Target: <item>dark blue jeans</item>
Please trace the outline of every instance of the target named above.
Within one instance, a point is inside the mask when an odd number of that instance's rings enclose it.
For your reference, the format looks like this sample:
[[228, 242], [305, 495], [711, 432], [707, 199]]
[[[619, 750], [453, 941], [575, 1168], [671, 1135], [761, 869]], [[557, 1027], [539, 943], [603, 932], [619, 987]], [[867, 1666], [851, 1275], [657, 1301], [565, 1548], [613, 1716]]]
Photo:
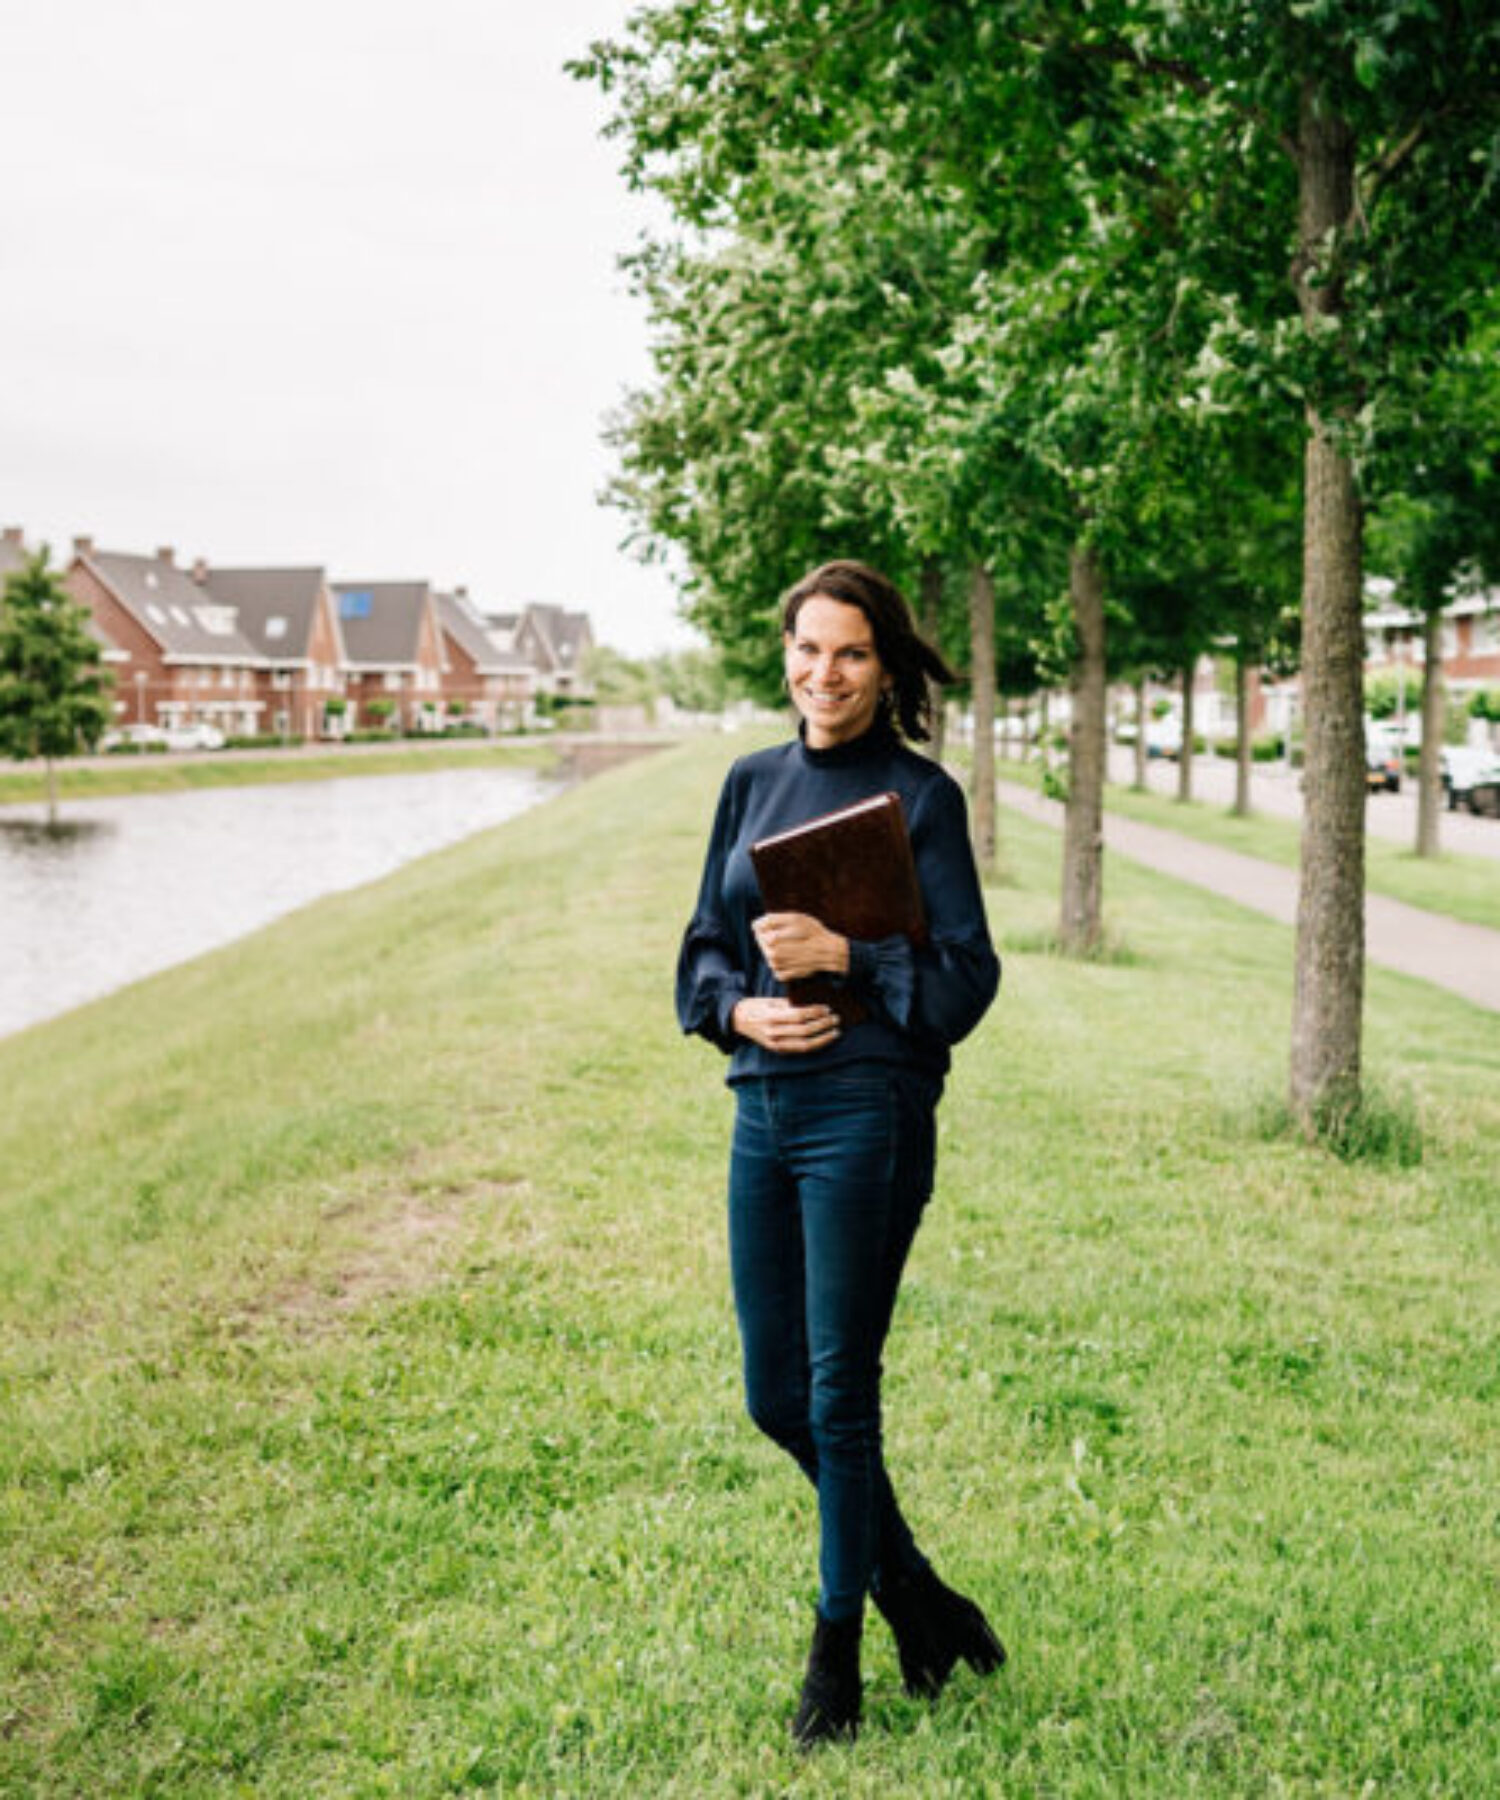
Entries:
[[882, 1577], [926, 1566], [898, 1506], [882, 1457], [880, 1385], [882, 1352], [904, 1264], [933, 1183], [937, 1082], [873, 1062], [821, 1072], [751, 1080], [739, 1085], [729, 1184], [729, 1236], [734, 1295], [741, 1335], [748, 1411], [755, 1424], [793, 1457], [817, 1488], [820, 1523], [820, 1611], [830, 1620], [854, 1617]]

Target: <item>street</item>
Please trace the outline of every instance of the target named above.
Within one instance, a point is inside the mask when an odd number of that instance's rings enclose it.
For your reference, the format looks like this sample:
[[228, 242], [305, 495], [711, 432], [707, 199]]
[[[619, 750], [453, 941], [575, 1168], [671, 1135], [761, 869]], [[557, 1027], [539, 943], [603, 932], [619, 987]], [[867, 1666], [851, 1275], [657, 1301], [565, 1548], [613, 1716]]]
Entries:
[[[1369, 834], [1413, 847], [1416, 829], [1416, 790], [1414, 781], [1407, 780], [1399, 794], [1375, 793], [1368, 800], [1366, 816]], [[1299, 819], [1301, 814], [1300, 772], [1279, 764], [1256, 765], [1252, 774], [1252, 804], [1255, 810], [1268, 816]], [[1500, 820], [1443, 810], [1440, 826], [1440, 848], [1445, 850], [1500, 859]], [[1192, 772], [1192, 798], [1228, 807], [1233, 803], [1235, 774], [1233, 762], [1214, 756], [1196, 756]], [[1179, 772], [1176, 763], [1158, 757], [1147, 762], [1147, 783], [1151, 792], [1175, 797]], [[1134, 754], [1130, 746], [1111, 745], [1108, 777], [1113, 782], [1127, 786], [1134, 777]]]

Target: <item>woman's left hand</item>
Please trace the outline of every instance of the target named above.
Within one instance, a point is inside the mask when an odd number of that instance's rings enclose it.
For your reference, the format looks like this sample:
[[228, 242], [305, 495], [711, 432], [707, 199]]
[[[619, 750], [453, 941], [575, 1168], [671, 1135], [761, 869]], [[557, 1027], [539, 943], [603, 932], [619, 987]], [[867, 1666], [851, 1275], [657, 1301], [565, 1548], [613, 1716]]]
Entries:
[[828, 930], [815, 918], [802, 912], [766, 913], [753, 922], [753, 929], [763, 955], [774, 976], [782, 982], [807, 978], [822, 973], [847, 974], [849, 965], [849, 945], [846, 937]]

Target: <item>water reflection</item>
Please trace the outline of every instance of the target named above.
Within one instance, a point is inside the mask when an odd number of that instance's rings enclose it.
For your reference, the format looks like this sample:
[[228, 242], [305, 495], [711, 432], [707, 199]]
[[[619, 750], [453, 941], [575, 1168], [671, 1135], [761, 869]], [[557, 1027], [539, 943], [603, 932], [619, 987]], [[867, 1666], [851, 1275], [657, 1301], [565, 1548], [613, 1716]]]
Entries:
[[113, 821], [88, 818], [60, 819], [51, 823], [15, 817], [0, 812], [0, 850], [9, 850], [18, 857], [31, 855], [39, 868], [74, 844], [86, 846], [89, 840], [118, 829]]
[[435, 772], [81, 801], [53, 827], [16, 809], [0, 809], [0, 1034], [13, 1031], [233, 939], [323, 894], [368, 882], [414, 858], [513, 816], [558, 789], [559, 779], [511, 769], [455, 769]]

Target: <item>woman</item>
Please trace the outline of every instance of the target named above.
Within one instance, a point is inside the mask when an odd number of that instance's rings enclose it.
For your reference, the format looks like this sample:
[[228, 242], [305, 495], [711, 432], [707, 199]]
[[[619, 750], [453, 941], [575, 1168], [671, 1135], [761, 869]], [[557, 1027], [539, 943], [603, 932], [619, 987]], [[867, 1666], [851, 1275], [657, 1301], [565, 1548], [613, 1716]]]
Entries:
[[[730, 1258], [749, 1413], [756, 1424], [793, 1457], [818, 1490], [820, 1592], [806, 1677], [791, 1731], [801, 1747], [856, 1732], [860, 1714], [859, 1650], [866, 1593], [892, 1626], [907, 1691], [935, 1696], [961, 1656], [979, 1671], [998, 1669], [1006, 1654], [978, 1607], [938, 1580], [901, 1513], [881, 1456], [880, 1360], [903, 1265], [933, 1183], [936, 1108], [954, 1044], [980, 1021], [1000, 980], [969, 842], [962, 791], [939, 766], [903, 743], [928, 737], [929, 682], [954, 679], [941, 657], [916, 634], [907, 604], [889, 580], [857, 562], [832, 562], [808, 574], [785, 598], [782, 621], [786, 682], [801, 723], [796, 740], [736, 762], [721, 795], [695, 914], [684, 938], [676, 983], [680, 1024], [726, 1051], [737, 1107], [729, 1181]], [[763, 913], [748, 846], [762, 838], [885, 790], [901, 795], [922, 892], [928, 940], [850, 941], [804, 913]], [[863, 1016], [846, 1026], [828, 1005], [793, 1005], [782, 984], [816, 974], [837, 976], [861, 999]]]

